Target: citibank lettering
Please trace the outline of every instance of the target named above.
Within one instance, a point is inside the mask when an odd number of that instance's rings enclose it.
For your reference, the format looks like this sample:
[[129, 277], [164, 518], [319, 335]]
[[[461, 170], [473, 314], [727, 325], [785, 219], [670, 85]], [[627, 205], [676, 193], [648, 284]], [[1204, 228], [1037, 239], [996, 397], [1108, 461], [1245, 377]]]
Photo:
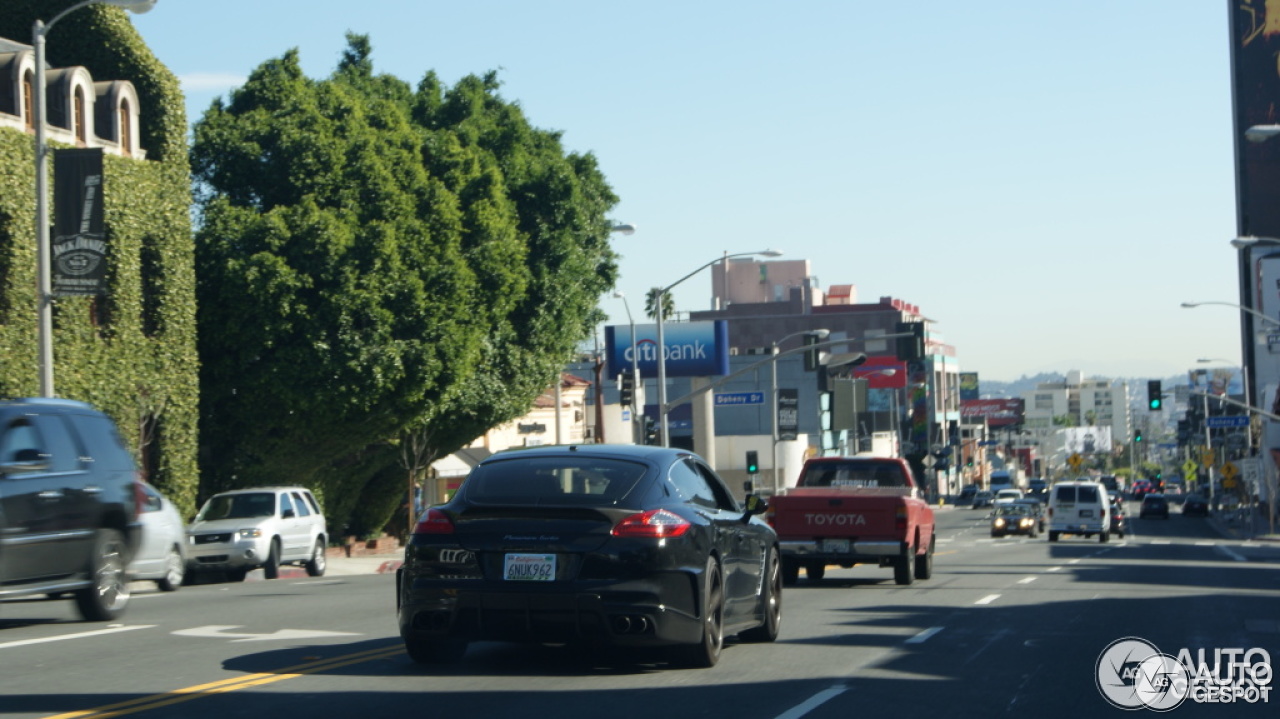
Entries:
[[824, 526], [866, 526], [866, 521], [863, 515], [846, 513], [806, 513], [806, 523], [811, 525]]
[[[698, 341], [694, 341], [684, 344], [666, 344], [665, 355], [668, 361], [691, 359], [704, 360], [709, 357], [709, 349], [705, 343]], [[651, 340], [642, 340], [636, 344], [636, 352], [639, 356], [639, 362], [657, 362], [657, 343]], [[632, 363], [637, 362], [629, 346], [623, 350], [623, 356], [626, 361]]]

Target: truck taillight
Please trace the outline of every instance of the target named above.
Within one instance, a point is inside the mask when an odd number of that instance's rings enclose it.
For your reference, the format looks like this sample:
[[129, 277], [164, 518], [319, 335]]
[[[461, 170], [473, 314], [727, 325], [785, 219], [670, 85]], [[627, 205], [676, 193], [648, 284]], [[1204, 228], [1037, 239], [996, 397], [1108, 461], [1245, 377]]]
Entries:
[[907, 527], [907, 508], [904, 506], [899, 506], [896, 511], [895, 518], [895, 528], [899, 530], [905, 530]]
[[421, 517], [414, 529], [414, 534], [454, 534], [454, 526], [452, 521], [446, 513], [438, 509], [431, 508]]

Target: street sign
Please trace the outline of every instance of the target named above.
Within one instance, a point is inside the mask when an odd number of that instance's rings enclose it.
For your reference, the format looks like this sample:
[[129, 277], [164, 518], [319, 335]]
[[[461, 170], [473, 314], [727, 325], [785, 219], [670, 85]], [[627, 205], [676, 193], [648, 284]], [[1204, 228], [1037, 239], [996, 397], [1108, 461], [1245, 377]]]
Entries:
[[714, 402], [715, 406], [759, 405], [765, 403], [765, 392], [732, 392], [730, 393], [716, 393], [714, 396]]
[[1234, 479], [1239, 472], [1238, 468], [1231, 462], [1226, 462], [1220, 470], [1222, 475], [1225, 479], [1234, 483]]
[[1201, 458], [1202, 464], [1206, 467], [1210, 467], [1213, 465], [1215, 457], [1213, 449], [1201, 449]]
[[923, 465], [927, 468], [931, 468], [935, 465], [937, 461], [932, 454], [927, 454], [921, 461]]
[[1000, 444], [998, 440], [990, 439], [992, 440], [982, 440], [977, 443], [981, 446], [996, 446]]
[[1083, 457], [1078, 453], [1073, 453], [1067, 460], [1068, 464], [1070, 464], [1073, 470], [1078, 470], [1080, 466], [1083, 462]]
[[777, 396], [776, 419], [779, 439], [789, 441], [797, 439], [799, 424], [799, 413], [798, 390], [793, 388], [778, 388]]
[[1223, 428], [1246, 427], [1250, 424], [1248, 415], [1236, 415], [1234, 416], [1211, 416], [1205, 419], [1207, 428]]

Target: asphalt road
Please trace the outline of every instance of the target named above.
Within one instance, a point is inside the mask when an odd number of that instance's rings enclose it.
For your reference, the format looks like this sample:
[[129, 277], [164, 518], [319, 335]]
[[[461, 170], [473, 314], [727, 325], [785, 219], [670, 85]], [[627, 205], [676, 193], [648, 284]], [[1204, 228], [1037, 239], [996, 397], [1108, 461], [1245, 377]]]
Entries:
[[[404, 655], [396, 632], [392, 575], [335, 576], [185, 587], [174, 594], [138, 593], [122, 621], [111, 625], [79, 623], [69, 601], [9, 601], [0, 605], [0, 716], [17, 718], [58, 716], [227, 717], [531, 717], [712, 717], [846, 719], [853, 716], [944, 717], [1134, 715], [1110, 706], [1096, 687], [1099, 655], [1115, 640], [1137, 635], [1173, 656], [1183, 649], [1263, 648], [1280, 660], [1280, 545], [1222, 540], [1203, 519], [1135, 520], [1125, 541], [990, 539], [985, 511], [950, 509], [939, 511], [940, 541], [933, 579], [902, 588], [893, 583], [891, 570], [872, 567], [830, 568], [823, 582], [801, 581], [785, 591], [782, 635], [776, 645], [729, 644], [718, 667], [707, 670], [670, 669], [659, 655], [586, 655], [561, 647], [477, 644], [457, 666], [421, 668]], [[1185, 702], [1172, 716], [1276, 716], [1280, 695], [1266, 703], [1213, 705]]]

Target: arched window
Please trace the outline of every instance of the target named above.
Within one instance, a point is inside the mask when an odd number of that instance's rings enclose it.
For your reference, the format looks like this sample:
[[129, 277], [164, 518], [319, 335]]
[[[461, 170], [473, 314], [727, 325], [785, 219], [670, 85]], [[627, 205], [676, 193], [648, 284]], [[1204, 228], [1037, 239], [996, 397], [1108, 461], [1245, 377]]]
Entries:
[[118, 111], [118, 138], [120, 149], [122, 156], [128, 157], [132, 156], [132, 132], [130, 107], [127, 99], [121, 101]]
[[73, 98], [73, 130], [77, 145], [82, 147], [86, 145], [87, 139], [85, 96], [82, 87], [76, 86]]
[[22, 89], [22, 95], [23, 109], [25, 120], [25, 125], [28, 130], [34, 130], [34, 73], [29, 70], [23, 74]]

